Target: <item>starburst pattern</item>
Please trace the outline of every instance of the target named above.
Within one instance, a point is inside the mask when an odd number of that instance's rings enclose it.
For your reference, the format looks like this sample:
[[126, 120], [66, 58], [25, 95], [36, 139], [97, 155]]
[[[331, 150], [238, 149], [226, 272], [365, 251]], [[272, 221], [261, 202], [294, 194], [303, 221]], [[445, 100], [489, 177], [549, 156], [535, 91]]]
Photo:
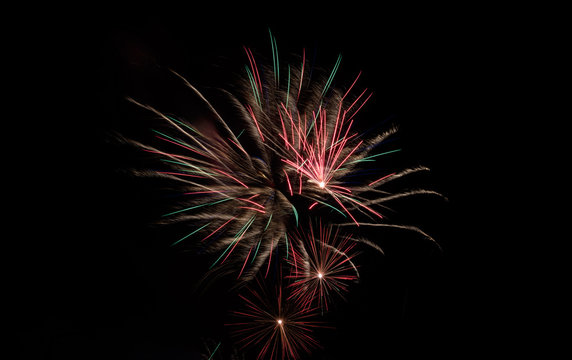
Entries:
[[314, 332], [316, 328], [325, 326], [320, 322], [315, 320], [317, 315], [314, 308], [302, 307], [294, 301], [288, 301], [280, 284], [274, 286], [263, 285], [259, 280], [256, 291], [253, 287], [248, 287], [246, 295], [239, 295], [243, 303], [243, 309], [233, 311], [235, 321], [226, 325], [232, 328], [232, 333], [237, 340], [237, 344], [243, 349], [253, 348], [257, 349], [257, 359], [298, 359], [302, 353], [308, 353], [314, 348], [319, 347], [319, 343], [314, 337]]
[[[292, 290], [289, 299], [296, 301], [304, 308], [309, 308], [313, 306], [317, 306], [328, 311], [328, 305], [334, 293], [343, 298], [344, 293], [349, 290], [349, 284], [359, 279], [358, 267], [354, 263], [354, 258], [357, 254], [355, 247], [358, 242], [349, 235], [341, 236], [339, 228], [334, 229], [333, 225], [323, 226], [320, 221], [315, 231], [311, 223], [305, 231], [298, 231], [292, 237], [292, 243], [298, 246], [292, 246], [292, 255], [290, 259], [291, 273], [288, 278], [291, 282], [289, 286]], [[297, 249], [302, 249], [299, 253]]]
[[[241, 320], [228, 324], [243, 348], [258, 347], [257, 358], [293, 359], [319, 345], [312, 335], [317, 310], [326, 311], [334, 296], [343, 298], [351, 283], [359, 279], [358, 267], [354, 262], [360, 244], [383, 253], [378, 243], [354, 233], [364, 226], [394, 228], [413, 231], [435, 241], [415, 226], [389, 223], [383, 213], [390, 201], [418, 194], [441, 195], [431, 190], [419, 189], [396, 192], [389, 191], [386, 185], [412, 173], [429, 170], [424, 166], [397, 171], [379, 171], [365, 166], [401, 150], [387, 147], [388, 139], [398, 130], [392, 125], [379, 135], [369, 136], [355, 127], [359, 112], [373, 94], [367, 88], [354, 93], [361, 76], [361, 71], [344, 91], [331, 85], [343, 59], [339, 56], [328, 76], [310, 78], [304, 49], [298, 64], [280, 67], [276, 38], [270, 34], [272, 49], [272, 66], [259, 66], [251, 49], [244, 47], [246, 62], [244, 79], [233, 92], [220, 90], [232, 110], [223, 117], [206, 97], [182, 76], [173, 71], [169, 72], [189, 89], [207, 111], [212, 122], [208, 124], [161, 111], [130, 98], [132, 103], [147, 110], [161, 121], [161, 126], [152, 130], [156, 145], [127, 140], [160, 160], [163, 169], [136, 171], [138, 175], [159, 177], [168, 180], [182, 197], [161, 219], [162, 223], [186, 225], [187, 230], [172, 242], [172, 246], [191, 246], [211, 255], [212, 261], [207, 274], [233, 274], [240, 284], [247, 284], [256, 278], [257, 290], [250, 286], [239, 297], [244, 308], [232, 313]], [[274, 263], [273, 283], [264, 282], [270, 272]], [[282, 276], [282, 267], [287, 267], [287, 276]]]

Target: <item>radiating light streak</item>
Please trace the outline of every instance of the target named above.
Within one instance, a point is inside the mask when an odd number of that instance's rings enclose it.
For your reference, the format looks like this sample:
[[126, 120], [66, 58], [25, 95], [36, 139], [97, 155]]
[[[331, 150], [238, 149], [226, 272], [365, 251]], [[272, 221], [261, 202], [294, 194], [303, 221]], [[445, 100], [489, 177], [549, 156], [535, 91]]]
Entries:
[[245, 209], [254, 211], [264, 214], [266, 213], [266, 211], [258, 208], [250, 207], [245, 207], [243, 206], [238, 208]]
[[277, 88], [279, 85], [279, 80], [280, 76], [279, 71], [279, 63], [278, 50], [276, 42], [276, 38], [272, 35], [272, 33], [269, 28], [269, 32], [272, 50], [273, 64], [274, 71], [275, 77], [275, 81]]
[[258, 122], [257, 123], [256, 117], [251, 106], [247, 105], [246, 106], [246, 107], [252, 118], [255, 124], [261, 139], [264, 143], [264, 137]]
[[401, 151], [401, 149], [396, 149], [392, 150], [377, 154], [366, 157], [350, 162], [346, 163], [349, 164], [366, 161], [373, 161], [370, 159], [384, 155], [385, 155]]
[[[256, 206], [261, 209], [263, 209], [266, 207], [249, 199], [238, 198], [237, 200], [244, 201]], [[257, 197], [260, 194], [256, 194]]]
[[260, 95], [256, 82], [256, 81], [251, 71], [248, 67], [249, 66], [245, 66], [246, 71], [250, 81], [252, 89], [252, 91], [254, 95], [256, 103], [260, 106], [262, 106], [261, 102]]
[[262, 90], [262, 85], [260, 77], [257, 66], [252, 53], [251, 50], [246, 47], [243, 47], [246, 53], [250, 64], [251, 69], [249, 70], [246, 66], [247, 73], [250, 79], [255, 97], [257, 102], [259, 106], [262, 106], [261, 98], [262, 96], [261, 92]]
[[246, 155], [249, 156], [248, 152], [246, 152], [246, 151], [240, 144], [229, 138], [226, 139], [228, 140], [232, 143], [240, 150]]
[[372, 213], [373, 214], [377, 216], [381, 219], [383, 219], [383, 216], [374, 210], [370, 207], [369, 207], [355, 199], [344, 195], [342, 194], [340, 194], [338, 195], [348, 200], [353, 202], [359, 206], [360, 206], [366, 209]]
[[336, 73], [341, 62], [342, 56], [343, 55], [339, 54], [335, 65], [334, 66], [331, 73], [321, 94], [323, 97], [325, 93], [326, 93], [330, 86]]
[[158, 138], [162, 140], [173, 144], [184, 148], [188, 150], [203, 156], [205, 156], [205, 154], [199, 151], [188, 144], [184, 142], [174, 138], [168, 136], [158, 131], [152, 129], [152, 131], [153, 131], [161, 135], [162, 136], [155, 136]]
[[287, 173], [286, 170], [283, 169], [286, 179], [289, 191], [290, 192], [290, 196], [293, 196], [293, 192], [291, 184]]
[[217, 232], [225, 226], [230, 222], [235, 219], [236, 219], [236, 216], [234, 216], [228, 220], [212, 232], [207, 236], [201, 240], [201, 242], [205, 241], [207, 239]]
[[181, 242], [182, 241], [195, 234], [196, 233], [211, 224], [209, 222], [195, 230], [177, 241], [176, 241], [169, 246], [174, 246]]
[[296, 100], [297, 103], [299, 100], [300, 95], [302, 87], [303, 81], [304, 72], [305, 62], [305, 49], [302, 49], [302, 59], [300, 75], [300, 79], [297, 97]]
[[263, 239], [259, 240], [258, 244], [257, 244], [255, 252], [251, 261], [251, 265], [253, 263], [255, 259], [259, 249], [260, 245], [262, 241], [262, 240]]
[[370, 183], [368, 186], [370, 186], [370, 187], [379, 182], [390, 177], [391, 176], [395, 175], [396, 174], [395, 172], [390, 174], [389, 174], [382, 177]]
[[268, 228], [272, 220], [272, 218], [273, 214], [271, 213], [268, 220], [266, 225], [263, 231], [265, 232]]
[[237, 279], [240, 279], [241, 276], [248, 261], [250, 254], [252, 250], [252, 248], [250, 248], [248, 253], [246, 257], [245, 258], [243, 265], [237, 277]]
[[199, 208], [206, 206], [210, 206], [224, 202], [229, 201], [235, 199], [233, 198], [227, 198], [219, 200], [213, 202], [207, 203], [202, 204], [193, 206], [175, 211], [162, 215], [162, 217], [166, 217], [191, 210]]
[[235, 177], [227, 173], [222, 171], [222, 170], [217, 169], [213, 169], [213, 171], [215, 171], [224, 175], [232, 179], [244, 187], [248, 189], [248, 186], [241, 181], [239, 180]]
[[298, 222], [299, 218], [298, 213], [295, 206], [292, 203], [291, 205], [295, 218], [296, 222], [296, 226], [298, 226]]
[[220, 341], [211, 354], [207, 360], [211, 360], [214, 355], [222, 343], [222, 341]]

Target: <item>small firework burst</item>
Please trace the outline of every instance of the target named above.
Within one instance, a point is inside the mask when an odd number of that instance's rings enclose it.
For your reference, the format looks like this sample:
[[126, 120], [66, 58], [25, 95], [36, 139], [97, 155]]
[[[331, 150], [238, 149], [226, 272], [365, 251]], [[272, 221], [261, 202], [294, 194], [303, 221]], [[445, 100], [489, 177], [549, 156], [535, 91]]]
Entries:
[[244, 309], [237, 310], [232, 313], [236, 320], [228, 324], [238, 344], [242, 349], [253, 348], [257, 350], [257, 359], [298, 359], [302, 353], [309, 353], [312, 349], [320, 347], [319, 343], [314, 337], [315, 328], [326, 327], [323, 323], [316, 320], [317, 315], [316, 308], [302, 307], [295, 301], [289, 301], [283, 291], [282, 284], [272, 285], [264, 284], [257, 278], [256, 287], [250, 286], [246, 289], [247, 295], [239, 294]]
[[[291, 273], [288, 277], [290, 281], [291, 294], [288, 300], [295, 300], [304, 308], [309, 308], [316, 305], [322, 309], [328, 310], [328, 305], [334, 293], [343, 298], [344, 293], [348, 291], [350, 283], [359, 279], [358, 267], [352, 262], [357, 254], [355, 249], [356, 241], [349, 235], [342, 236], [338, 227], [334, 230], [333, 226], [323, 226], [320, 222], [316, 231], [311, 224], [306, 232], [299, 231], [292, 236], [292, 255], [290, 259]], [[295, 249], [301, 249], [305, 252], [299, 252]]]

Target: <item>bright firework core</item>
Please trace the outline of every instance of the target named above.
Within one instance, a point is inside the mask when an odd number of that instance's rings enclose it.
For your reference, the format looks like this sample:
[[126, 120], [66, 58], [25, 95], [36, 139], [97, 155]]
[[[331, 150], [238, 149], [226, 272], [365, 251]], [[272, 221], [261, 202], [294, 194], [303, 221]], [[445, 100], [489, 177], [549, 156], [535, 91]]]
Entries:
[[277, 322], [280, 326], [281, 325], [283, 324], [283, 320], [282, 319], [278, 319]]
[[322, 277], [323, 279], [323, 274], [320, 272], [319, 271], [317, 276], [319, 276], [317, 277], [321, 279]]
[[319, 187], [323, 189], [324, 187], [325, 189], [325, 183], [324, 181], [320, 181], [318, 184]]

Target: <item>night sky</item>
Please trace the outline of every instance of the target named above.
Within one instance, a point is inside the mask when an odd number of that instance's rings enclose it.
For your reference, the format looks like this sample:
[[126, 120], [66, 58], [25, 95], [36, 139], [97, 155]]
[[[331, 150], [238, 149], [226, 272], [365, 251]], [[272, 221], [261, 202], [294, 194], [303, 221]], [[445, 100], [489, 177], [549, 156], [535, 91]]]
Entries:
[[371, 238], [379, 240], [386, 252], [383, 256], [364, 248], [359, 258], [362, 281], [351, 286], [346, 301], [337, 301], [325, 317], [336, 329], [320, 329], [316, 337], [323, 347], [312, 353], [311, 359], [386, 359], [424, 356], [462, 359], [475, 355], [489, 356], [495, 346], [504, 345], [513, 319], [505, 297], [510, 277], [500, 269], [504, 259], [496, 250], [505, 249], [506, 232], [496, 226], [501, 208], [491, 209], [494, 196], [487, 185], [498, 164], [487, 162], [493, 155], [490, 125], [484, 125], [498, 99], [499, 89], [491, 83], [499, 66], [496, 60], [503, 47], [486, 23], [465, 9], [450, 17], [437, 8], [395, 12], [385, 8], [292, 9], [263, 13], [243, 9], [221, 16], [220, 9], [170, 9], [139, 11], [87, 10], [68, 20], [49, 21], [37, 30], [38, 40], [27, 44], [36, 72], [48, 76], [33, 87], [41, 99], [34, 103], [35, 132], [25, 139], [40, 150], [24, 164], [30, 205], [21, 205], [15, 251], [18, 277], [14, 281], [17, 345], [24, 359], [199, 359], [224, 339], [219, 356], [231, 353], [224, 324], [235, 301], [226, 280], [203, 287], [195, 285], [208, 263], [199, 256], [169, 248], [170, 230], [149, 225], [161, 214], [164, 199], [151, 181], [126, 175], [121, 168], [143, 165], [141, 158], [110, 140], [113, 132], [140, 135], [149, 129], [137, 126], [139, 112], [124, 100], [128, 96], [183, 102], [156, 78], [163, 68], [176, 70], [199, 88], [224, 87], [233, 73], [241, 73], [247, 60], [243, 45], [271, 60], [268, 28], [275, 35], [281, 56], [299, 55], [303, 47], [321, 68], [331, 68], [340, 52], [343, 58], [336, 80], [344, 87], [362, 70], [360, 85], [375, 93], [356, 119], [364, 125], [392, 123], [400, 125], [396, 141], [404, 150], [385, 165], [399, 167], [426, 165], [432, 171], [405, 181], [404, 186], [429, 188], [441, 192], [448, 200], [422, 196], [395, 202], [394, 220], [419, 227], [438, 241], [442, 251], [415, 234], [393, 231], [368, 233]]

